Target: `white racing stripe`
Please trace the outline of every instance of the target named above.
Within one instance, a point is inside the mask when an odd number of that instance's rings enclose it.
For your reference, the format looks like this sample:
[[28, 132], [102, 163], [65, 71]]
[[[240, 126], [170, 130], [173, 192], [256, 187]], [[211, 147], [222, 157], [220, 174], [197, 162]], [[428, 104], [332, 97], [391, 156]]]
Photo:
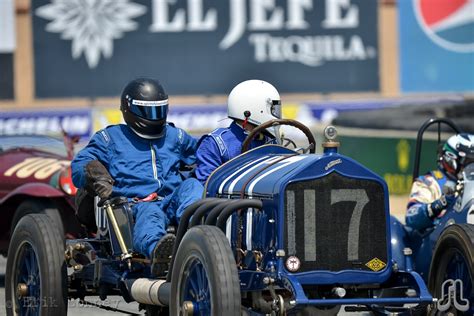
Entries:
[[226, 224], [226, 236], [229, 241], [230, 246], [231, 244], [231, 236], [232, 220], [233, 216], [232, 215], [227, 219]]
[[241, 174], [235, 179], [234, 179], [230, 185], [228, 190], [228, 194], [232, 194], [235, 186], [236, 186], [237, 182], [247, 175], [249, 173], [259, 167], [265, 164], [270, 164], [277, 160], [281, 158], [280, 156], [274, 156], [276, 157], [272, 157], [257, 164], [248, 169]]
[[223, 193], [224, 186], [226, 185], [229, 180], [233, 178], [236, 174], [240, 173], [242, 170], [246, 168], [252, 164], [256, 163], [269, 157], [270, 156], [265, 156], [255, 160], [251, 161], [247, 163], [243, 166], [238, 169], [223, 181], [219, 187], [218, 193], [221, 194]]
[[[223, 195], [223, 191], [225, 186], [228, 182], [229, 181], [243, 170], [249, 167], [250, 165], [255, 164], [255, 166], [251, 168], [253, 169], [262, 164], [262, 159], [264, 163], [266, 159], [270, 157], [268, 156], [264, 156], [256, 160], [252, 161], [251, 161], [247, 163], [243, 166], [239, 168], [224, 180], [219, 187], [218, 193]], [[226, 224], [226, 236], [229, 241], [230, 244], [231, 242], [231, 236], [232, 220], [233, 216], [231, 216], [227, 219]], [[231, 190], [227, 193], [232, 194]]]
[[[266, 176], [274, 172], [291, 164], [299, 161], [305, 158], [300, 156], [293, 156], [295, 157], [290, 157], [282, 161], [282, 164], [276, 167], [266, 172], [260, 176], [253, 180], [249, 187], [248, 193], [249, 199], [253, 199], [252, 198], [253, 189], [257, 182], [262, 179]], [[247, 213], [246, 238], [247, 250], [252, 250], [252, 237], [251, 232], [252, 234], [253, 216], [253, 209], [248, 208]], [[270, 159], [263, 162], [272, 163], [276, 159]], [[237, 178], [234, 182], [238, 181]], [[278, 157], [279, 160], [282, 157]]]
[[250, 161], [238, 169], [233, 173], [231, 175], [224, 179], [219, 187], [219, 194], [222, 194], [223, 190], [224, 192], [224, 187], [230, 179], [231, 179], [237, 174], [241, 172], [246, 168], [252, 164], [263, 160], [268, 158], [268, 156], [264, 156], [256, 160]]
[[248, 188], [248, 192], [247, 192], [250, 197], [252, 196], [255, 185], [261, 180], [267, 176], [275, 172], [292, 164], [300, 161], [304, 159], [309, 156], [293, 156], [286, 159], [282, 161], [283, 162], [277, 164], [276, 167], [273, 168], [254, 179], [251, 183]]
[[252, 250], [252, 230], [253, 214], [253, 210], [252, 208], [248, 208], [246, 213], [247, 217], [246, 234], [246, 242], [247, 250]]

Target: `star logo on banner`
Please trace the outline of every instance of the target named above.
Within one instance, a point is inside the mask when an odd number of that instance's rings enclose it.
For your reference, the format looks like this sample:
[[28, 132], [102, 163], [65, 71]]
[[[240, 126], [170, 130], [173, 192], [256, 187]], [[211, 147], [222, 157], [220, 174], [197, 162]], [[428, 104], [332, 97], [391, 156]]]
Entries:
[[99, 62], [101, 55], [106, 58], [110, 58], [113, 54], [113, 40], [122, 38], [124, 33], [138, 29], [138, 23], [132, 19], [145, 14], [147, 10], [145, 6], [131, 2], [128, 0], [52, 0], [51, 3], [37, 8], [35, 14], [40, 17], [51, 21], [46, 26], [46, 31], [54, 33], [60, 33], [63, 40], [72, 40], [72, 45], [71, 49], [73, 58], [78, 59], [83, 53], [89, 68], [96, 68]]

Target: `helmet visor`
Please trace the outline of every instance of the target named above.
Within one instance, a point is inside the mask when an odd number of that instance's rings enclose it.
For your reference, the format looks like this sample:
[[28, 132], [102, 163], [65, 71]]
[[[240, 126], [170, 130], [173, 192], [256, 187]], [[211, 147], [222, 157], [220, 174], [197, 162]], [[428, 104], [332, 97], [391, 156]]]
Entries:
[[271, 105], [270, 110], [272, 115], [277, 118], [281, 118], [281, 100], [271, 100]]
[[166, 118], [168, 111], [168, 99], [164, 100], [150, 101], [133, 100], [129, 103], [129, 107], [130, 111], [136, 115], [149, 120], [161, 120]]

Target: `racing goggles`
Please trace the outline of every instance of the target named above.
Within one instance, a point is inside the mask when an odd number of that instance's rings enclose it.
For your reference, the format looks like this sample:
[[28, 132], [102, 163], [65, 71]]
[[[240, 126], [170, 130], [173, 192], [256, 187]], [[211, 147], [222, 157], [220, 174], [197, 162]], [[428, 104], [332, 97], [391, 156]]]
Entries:
[[277, 118], [281, 118], [281, 100], [270, 100], [269, 98], [268, 102], [270, 105], [270, 114]]
[[163, 100], [151, 101], [145, 101], [132, 99], [129, 103], [129, 110], [136, 115], [149, 120], [159, 120], [166, 119], [168, 111], [168, 99]]

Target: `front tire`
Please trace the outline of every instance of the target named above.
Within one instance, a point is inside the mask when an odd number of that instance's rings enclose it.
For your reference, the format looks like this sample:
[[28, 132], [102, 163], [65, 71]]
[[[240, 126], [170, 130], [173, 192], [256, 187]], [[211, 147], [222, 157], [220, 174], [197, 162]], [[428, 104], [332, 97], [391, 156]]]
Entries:
[[49, 201], [29, 199], [21, 203], [16, 210], [12, 220], [11, 227], [11, 232], [13, 232], [17, 224], [21, 218], [29, 214], [45, 214], [49, 216], [54, 226], [56, 226], [62, 236], [64, 236], [64, 227], [60, 213], [57, 207], [53, 203]]
[[5, 287], [6, 311], [8, 316], [15, 315], [31, 315], [54, 316], [67, 314], [67, 302], [66, 269], [64, 259], [64, 241], [63, 237], [47, 215], [43, 214], [29, 214], [20, 219], [12, 235], [9, 247], [9, 254], [7, 260]]
[[176, 256], [171, 281], [171, 294], [170, 315], [188, 315], [183, 310], [193, 308], [194, 315], [231, 316], [239, 316], [241, 312], [241, 302], [240, 285], [235, 260], [230, 247], [229, 242], [221, 230], [214, 226], [201, 225], [192, 228], [186, 233], [179, 246]]
[[455, 315], [474, 315], [474, 234], [474, 225], [468, 224], [457, 224], [447, 227], [439, 238], [435, 247], [430, 269], [430, 275], [428, 284], [430, 291], [434, 297], [444, 300], [445, 298], [441, 297], [443, 282], [448, 279], [457, 280], [461, 280], [463, 285], [463, 294], [464, 298], [469, 300], [469, 310], [465, 312], [457, 311], [453, 308], [448, 311]]

